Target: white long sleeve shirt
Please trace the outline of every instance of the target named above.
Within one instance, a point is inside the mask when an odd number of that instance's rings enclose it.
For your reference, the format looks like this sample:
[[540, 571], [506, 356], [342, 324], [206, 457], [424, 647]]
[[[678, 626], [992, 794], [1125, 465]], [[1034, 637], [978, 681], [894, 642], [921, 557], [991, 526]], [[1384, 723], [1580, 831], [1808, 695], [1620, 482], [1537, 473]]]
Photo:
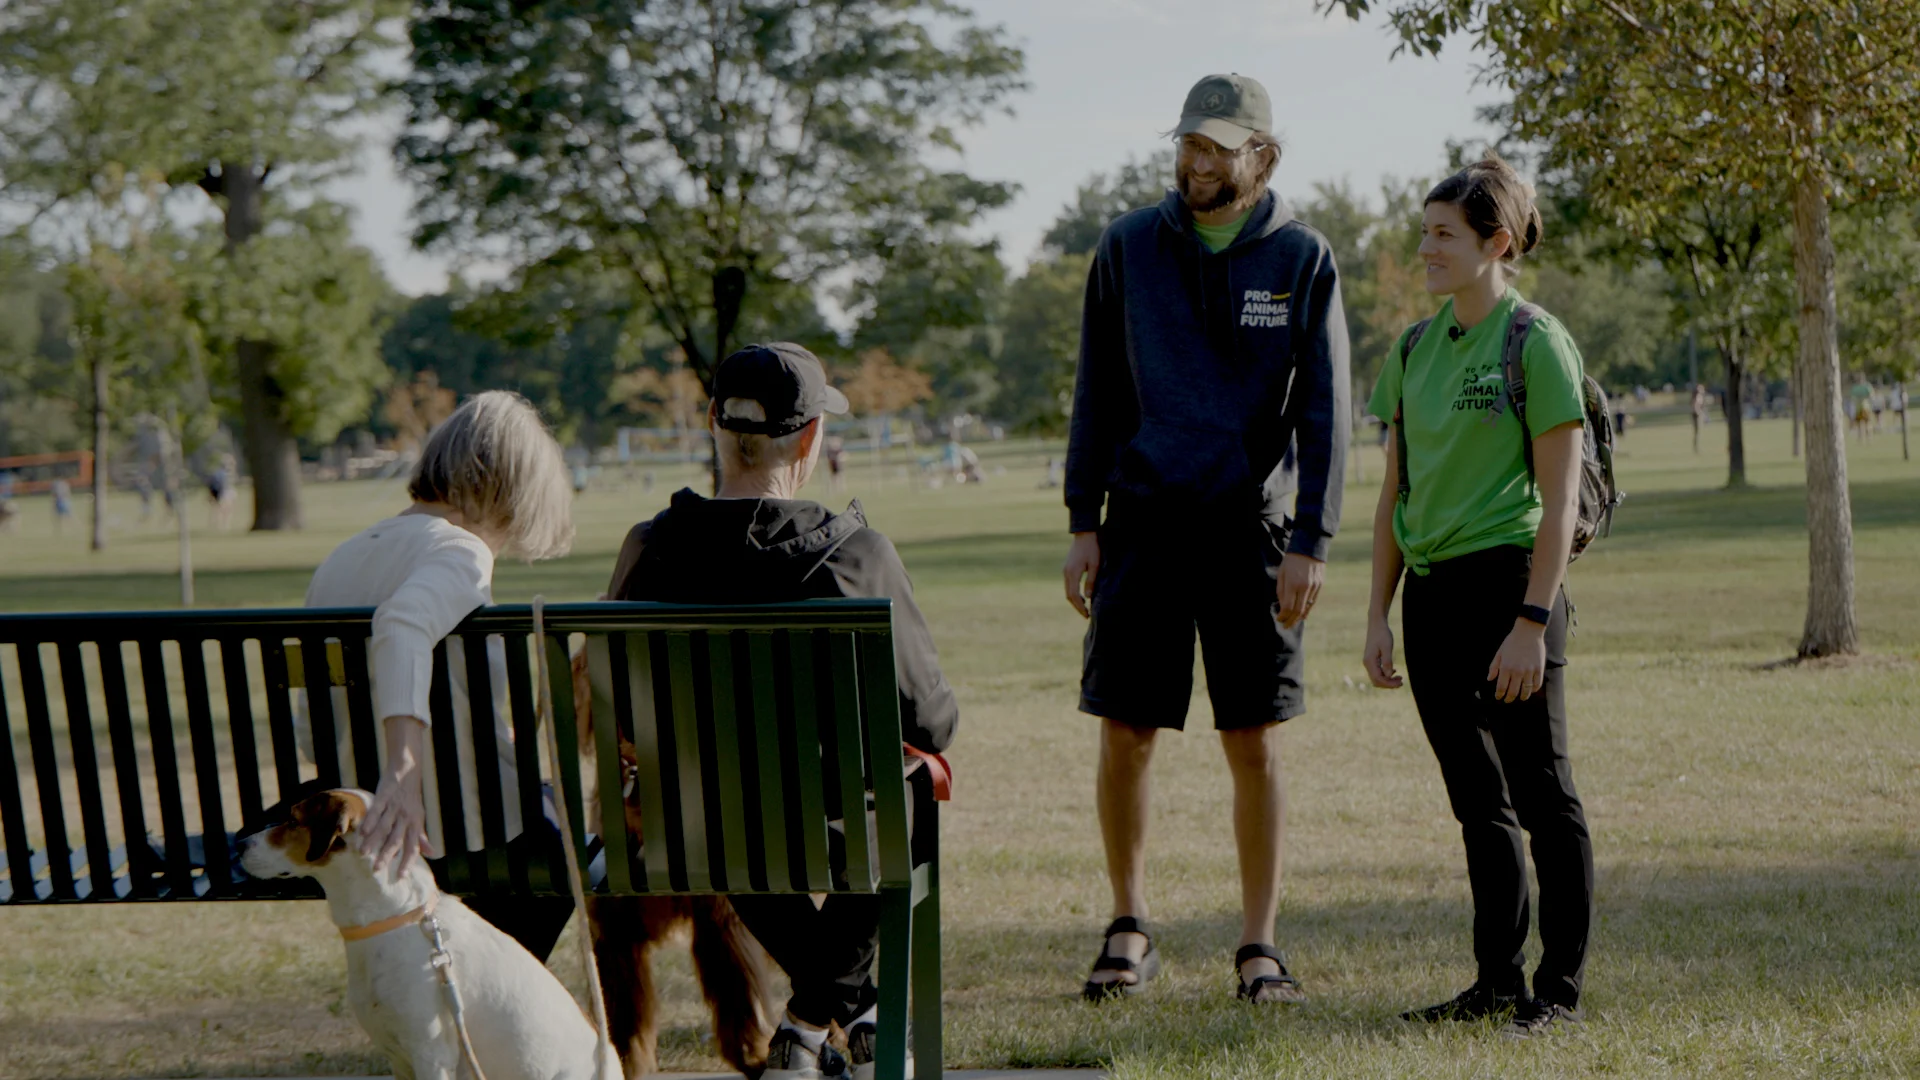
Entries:
[[[437, 516], [407, 513], [377, 523], [339, 545], [316, 570], [306, 595], [307, 607], [375, 607], [369, 656], [375, 721], [403, 715], [431, 723], [429, 700], [435, 646], [474, 610], [490, 603], [494, 554], [478, 536]], [[461, 776], [462, 805], [469, 851], [483, 846], [464, 648], [457, 640], [449, 643], [448, 658]], [[503, 641], [495, 636], [487, 644], [494, 711], [494, 737], [508, 838], [519, 835], [522, 827]], [[364, 788], [375, 789], [379, 778], [356, 775], [344, 689], [333, 690], [340, 773]], [[429, 738], [422, 779], [431, 840], [436, 851], [444, 852], [436, 763]], [[312, 738], [303, 694], [297, 714], [300, 747], [312, 758]], [[384, 737], [378, 752], [385, 767]]]

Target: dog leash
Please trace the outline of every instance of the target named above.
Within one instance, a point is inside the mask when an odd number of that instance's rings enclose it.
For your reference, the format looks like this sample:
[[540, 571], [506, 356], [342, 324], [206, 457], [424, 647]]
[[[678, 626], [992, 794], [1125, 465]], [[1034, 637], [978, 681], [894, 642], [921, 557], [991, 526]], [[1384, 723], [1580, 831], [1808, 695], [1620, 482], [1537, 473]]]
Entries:
[[436, 913], [437, 895], [423, 904], [399, 915], [361, 926], [339, 927], [338, 931], [345, 942], [364, 941], [414, 924], [420, 928], [430, 947], [429, 962], [446, 992], [463, 1058], [474, 1080], [485, 1080], [485, 1075], [473, 1045], [466, 1020], [464, 1001], [452, 974], [453, 956], [445, 946], [444, 931]]
[[442, 926], [430, 903], [418, 924], [431, 947], [430, 964], [435, 970], [445, 990], [453, 1017], [462, 1055], [475, 1080], [486, 1080], [472, 1042], [465, 1016], [464, 1002], [452, 972], [453, 956], [445, 946]]
[[[556, 783], [560, 790], [553, 803], [562, 837], [569, 883], [579, 928], [578, 939], [588, 986], [588, 995], [598, 1040], [595, 1062], [596, 1074], [611, 1055], [612, 1045], [597, 960], [594, 954], [587, 910], [566, 793], [556, 771]], [[557, 772], [561, 758], [555, 726], [544, 622], [544, 596], [536, 595], [531, 603], [538, 681], [538, 724], [544, 732], [548, 754]], [[619, 1080], [613, 1076], [601, 1080]]]

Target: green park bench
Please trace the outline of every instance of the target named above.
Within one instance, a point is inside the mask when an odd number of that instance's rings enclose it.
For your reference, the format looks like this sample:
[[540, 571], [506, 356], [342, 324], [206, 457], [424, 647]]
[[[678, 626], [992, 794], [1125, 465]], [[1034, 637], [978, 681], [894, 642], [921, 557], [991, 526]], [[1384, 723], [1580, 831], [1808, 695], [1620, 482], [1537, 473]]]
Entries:
[[[587, 887], [599, 895], [861, 892], [881, 897], [879, 1076], [902, 1076], [910, 1000], [917, 1075], [942, 1075], [937, 811], [924, 785], [904, 777], [889, 600], [835, 599], [755, 606], [589, 603], [546, 606], [543, 613], [560, 761], [544, 761], [537, 727], [533, 609], [515, 604], [478, 609], [436, 650], [430, 699], [445, 856], [429, 863], [444, 890], [459, 895], [566, 894], [565, 860], [507, 842], [504, 805], [516, 798], [523, 822], [540, 821], [545, 797], [565, 798]], [[312, 792], [338, 786], [376, 787], [378, 730], [366, 671], [371, 609], [260, 610], [0, 615], [0, 905], [314, 898], [321, 894], [311, 879], [253, 880], [238, 868], [236, 840], [277, 820], [285, 807]], [[629, 838], [619, 798], [599, 799], [599, 821], [587, 821], [567, 641], [584, 634], [595, 693], [597, 790], [623, 790], [614, 719], [636, 750], [643, 836]], [[458, 647], [465, 663], [482, 843], [468, 851], [448, 655]], [[504, 640], [518, 790], [508, 790], [496, 762], [488, 638]], [[307, 695], [315, 762], [297, 749], [293, 689], [324, 685], [344, 692]], [[352, 736], [352, 761], [339, 761], [335, 733], [343, 723]], [[842, 831], [844, 858], [830, 856], [829, 831]]]

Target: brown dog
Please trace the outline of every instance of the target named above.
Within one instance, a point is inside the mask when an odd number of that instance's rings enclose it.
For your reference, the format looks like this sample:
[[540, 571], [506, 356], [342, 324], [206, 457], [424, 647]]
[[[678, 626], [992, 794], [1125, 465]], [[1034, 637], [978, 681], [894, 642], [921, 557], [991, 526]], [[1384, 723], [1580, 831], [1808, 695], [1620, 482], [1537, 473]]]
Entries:
[[[587, 903], [612, 1040], [629, 1080], [657, 1069], [658, 999], [650, 962], [651, 951], [667, 941], [688, 938], [701, 987], [711, 1011], [717, 1050], [728, 1064], [752, 1079], [764, 1072], [773, 1025], [768, 1013], [770, 959], [739, 919], [727, 898], [716, 896], [667, 896], [659, 897], [597, 897]], [[574, 658], [573, 671], [580, 746], [594, 747], [591, 696], [584, 654]], [[642, 830], [637, 792], [623, 799], [627, 831], [637, 842]], [[631, 773], [637, 759], [632, 743], [617, 734], [624, 775]], [[600, 820], [596, 806], [591, 819]]]

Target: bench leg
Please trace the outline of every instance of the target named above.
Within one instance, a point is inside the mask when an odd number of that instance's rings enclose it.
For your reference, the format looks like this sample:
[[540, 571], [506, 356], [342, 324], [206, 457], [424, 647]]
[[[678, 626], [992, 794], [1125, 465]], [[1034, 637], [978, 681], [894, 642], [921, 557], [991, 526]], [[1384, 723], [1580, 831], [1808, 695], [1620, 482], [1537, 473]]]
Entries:
[[911, 888], [882, 889], [879, 952], [879, 1012], [876, 1045], [876, 1080], [905, 1080], [909, 996], [912, 976], [913, 905]]
[[927, 892], [915, 910], [912, 928], [912, 1009], [916, 1080], [941, 1080], [943, 1069], [942, 971], [940, 893], [936, 829], [927, 869]]

